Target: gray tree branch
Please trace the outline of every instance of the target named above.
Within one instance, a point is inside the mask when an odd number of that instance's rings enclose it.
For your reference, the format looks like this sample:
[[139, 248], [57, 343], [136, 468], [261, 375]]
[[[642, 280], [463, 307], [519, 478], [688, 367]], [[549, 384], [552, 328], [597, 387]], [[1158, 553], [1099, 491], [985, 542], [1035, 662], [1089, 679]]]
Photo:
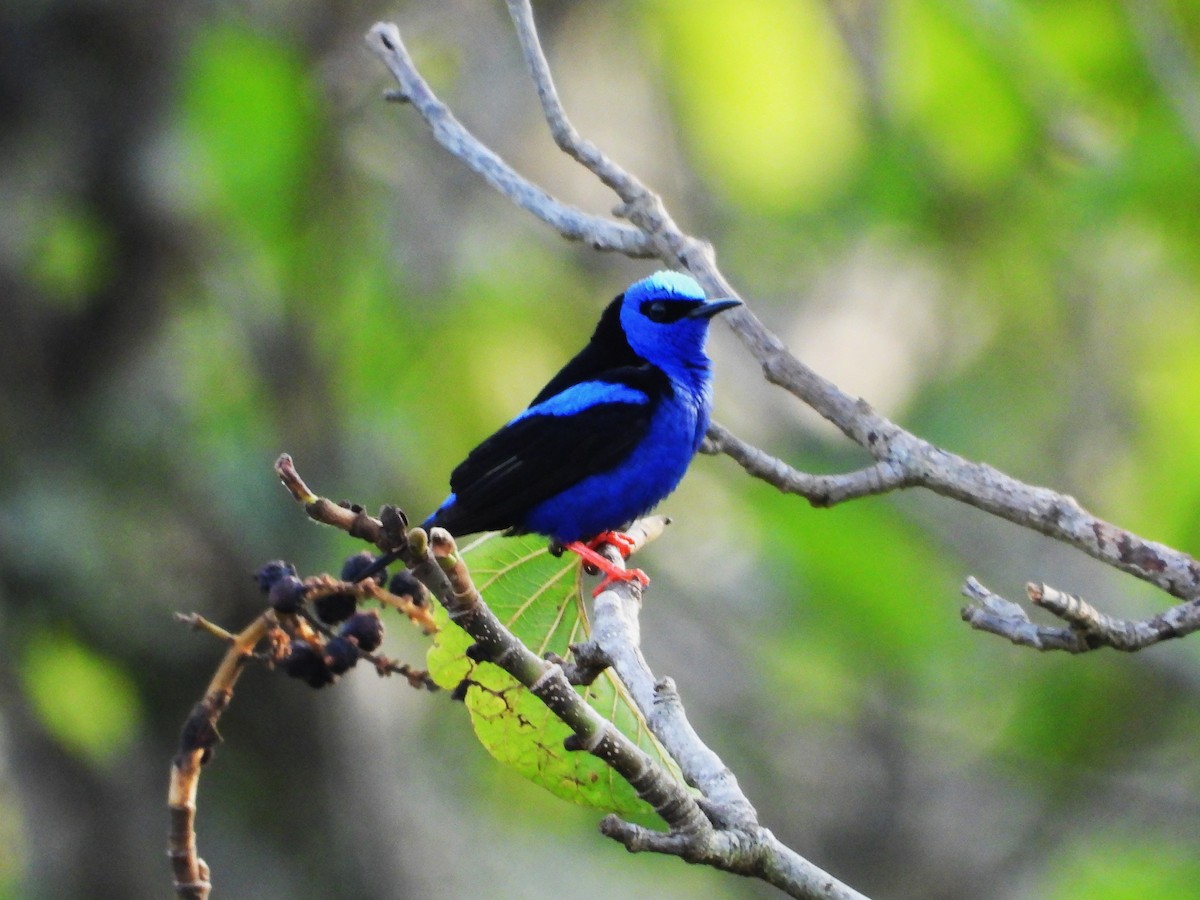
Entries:
[[[926, 442], [880, 414], [865, 400], [851, 396], [797, 359], [745, 304], [722, 317], [759, 365], [767, 381], [784, 389], [823, 416], [874, 458], [874, 464], [856, 472], [837, 475], [810, 475], [798, 471], [714, 425], [709, 434], [710, 445], [734, 459], [752, 475], [820, 506], [903, 488], [920, 486], [1066, 543], [1101, 562], [1155, 585], [1177, 599], [1189, 601], [1200, 596], [1200, 564], [1189, 554], [1139, 536], [1095, 516], [1073, 498], [1044, 487], [1028, 485], [986, 464], [974, 462]], [[619, 228], [618, 223], [592, 219], [553, 200], [537, 189], [516, 196], [499, 184], [498, 189], [570, 239], [585, 239], [606, 249], [619, 249], [623, 241], [636, 247], [632, 255], [656, 255], [668, 265], [690, 271], [712, 296], [739, 297], [717, 266], [711, 245], [684, 232], [668, 213], [660, 197], [579, 134], [567, 116], [558, 97], [527, 0], [508, 0], [509, 10], [550, 131], [558, 146], [613, 190], [622, 203], [616, 213], [630, 221], [642, 238], [636, 241], [622, 232], [600, 238], [580, 236], [596, 222]], [[396, 28], [382, 23], [371, 30], [367, 41], [400, 82], [404, 93], [437, 136], [449, 113], [416, 74]], [[495, 155], [475, 141], [448, 141], [439, 136], [439, 141], [470, 168], [481, 172]]]
[[973, 628], [1003, 637], [1018, 645], [1040, 650], [1062, 650], [1072, 653], [1081, 653], [1106, 647], [1125, 652], [1133, 652], [1168, 639], [1182, 637], [1200, 629], [1200, 602], [1192, 600], [1178, 604], [1163, 612], [1142, 620], [1121, 619], [1101, 612], [1082, 599], [1044, 584], [1026, 584], [1025, 591], [1031, 603], [1046, 610], [1067, 624], [1061, 627], [1034, 624], [1023, 607], [994, 593], [973, 578], [968, 578], [962, 592], [971, 601], [962, 609], [962, 618]]
[[656, 255], [642, 233], [627, 225], [587, 214], [558, 200], [520, 175], [472, 134], [436, 96], [417, 70], [394, 25], [381, 22], [372, 28], [367, 41], [381, 58], [399, 84], [399, 89], [387, 95], [392, 101], [410, 103], [429, 126], [436, 140], [449, 152], [486, 180], [489, 184], [519, 207], [535, 214], [569, 240], [581, 241], [598, 250], [618, 252], [634, 258]]
[[723, 453], [740, 464], [747, 473], [774, 486], [784, 493], [796, 494], [805, 498], [815, 507], [829, 507], [845, 501], [887, 492], [906, 485], [910, 474], [889, 462], [880, 462], [855, 472], [836, 475], [815, 475], [801, 472], [762, 450], [741, 440], [718, 423], [712, 421], [707, 433], [708, 444], [704, 452]]
[[[641, 603], [640, 593], [630, 589], [626, 582], [600, 593], [593, 603], [592, 642], [605, 657], [626, 686], [655, 736], [680, 767], [688, 783], [698, 788], [707, 802], [710, 816], [725, 824], [734, 823], [757, 826], [757, 814], [737, 783], [737, 779], [714, 752], [706, 746], [692, 727], [674, 683], [670, 678], [657, 679], [641, 651], [639, 618]], [[662, 529], [666, 521], [660, 516], [636, 522], [634, 529]], [[620, 557], [612, 547], [603, 550], [615, 563]]]
[[[611, 816], [604, 820], [603, 830], [632, 849], [653, 849], [736, 873], [760, 878], [798, 898], [825, 898], [829, 900], [866, 900], [787, 848], [757, 823], [756, 812], [737, 788], [736, 779], [687, 724], [679, 699], [656, 709], [656, 700], [647, 700], [643, 711], [656, 735], [677, 758], [688, 782], [713, 792], [700, 800], [593, 708], [574, 689], [558, 661], [539, 658], [495, 616], [476, 587], [451, 534], [436, 527], [428, 536], [419, 528], [405, 534], [361, 510], [336, 504], [311, 492], [286, 454], [275, 465], [282, 482], [311, 518], [369, 541], [386, 553], [395, 553], [445, 608], [450, 618], [476, 641], [468, 656], [494, 663], [513, 676], [573, 730], [565, 749], [592, 753], [624, 778], [669, 826], [669, 833], [656, 833]], [[635, 582], [623, 582], [603, 593], [597, 602], [594, 638], [602, 652], [616, 654], [627, 685], [644, 698], [653, 678], [637, 646], [637, 616], [642, 588]], [[662, 532], [667, 520], [657, 516], [630, 530], [636, 549]], [[609, 547], [614, 565], [623, 565], [623, 559]]]
[[[834, 900], [867, 900], [863, 896], [784, 845], [758, 821], [757, 811], [742, 791], [735, 776], [715, 752], [705, 744], [690, 723], [673, 679], [655, 677], [640, 649], [640, 588], [624, 581], [601, 593], [594, 601], [591, 643], [608, 661], [627, 688], [655, 736], [680, 767], [687, 782], [702, 792], [701, 806], [714, 827], [689, 834], [653, 831], [610, 815], [601, 822], [601, 832], [623, 844], [630, 852], [658, 852], [764, 881], [795, 897]], [[641, 529], [661, 530], [666, 521], [654, 516], [634, 525], [635, 539]], [[604, 551], [615, 565], [621, 560], [614, 548], [606, 547]]]
[[[810, 475], [798, 471], [714, 424], [708, 435], [710, 449], [727, 454], [752, 475], [820, 506], [919, 485], [1065, 543], [1189, 602], [1200, 593], [1200, 564], [1184, 553], [1140, 537], [1095, 517], [1067, 495], [1023, 483], [989, 466], [972, 462], [924, 441], [881, 415], [865, 400], [851, 396], [797, 359], [745, 304], [724, 317], [767, 379], [804, 402], [872, 456], [874, 464], [842, 475]], [[657, 195], [577, 132], [561, 105], [528, 0], [508, 0], [508, 8], [550, 132], [557, 145], [612, 190], [621, 203], [614, 212], [634, 227], [588, 215], [563, 204], [519, 176], [461, 126], [419, 76], [394, 25], [378, 23], [369, 33], [368, 42], [399, 82], [401, 98], [411, 103], [446, 149], [505, 195], [570, 239], [635, 256], [657, 256], [668, 265], [691, 272], [711, 296], [738, 296], [717, 266], [711, 245], [682, 231]], [[688, 782], [702, 790], [705, 821], [659, 834], [610, 816], [602, 824], [603, 831], [632, 850], [650, 850], [764, 879], [798, 897], [860, 897], [781, 844], [759, 822], [733, 775], [692, 730], [672, 682], [655, 678], [639, 649], [636, 589], [623, 584], [597, 598], [595, 632], [586, 658], [611, 662], [662, 743], [680, 763]], [[1161, 627], [1111, 619], [1077, 599], [1043, 587], [1030, 598], [1065, 619], [1066, 629], [1032, 625], [1024, 611], [969, 579], [964, 590], [975, 602], [963, 612], [970, 624], [1025, 646], [1074, 651], [1104, 645], [1132, 650], [1195, 628], [1184, 603], [1175, 617], [1165, 613]]]

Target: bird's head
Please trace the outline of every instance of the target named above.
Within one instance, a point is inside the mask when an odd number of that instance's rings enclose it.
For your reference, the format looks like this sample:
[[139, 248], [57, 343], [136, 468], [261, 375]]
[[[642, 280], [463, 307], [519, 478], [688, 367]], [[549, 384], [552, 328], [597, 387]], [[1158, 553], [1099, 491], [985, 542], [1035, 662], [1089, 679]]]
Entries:
[[681, 376], [686, 370], [709, 365], [704, 348], [710, 318], [720, 312], [741, 303], [737, 300], [725, 299], [708, 302], [699, 284], [690, 277], [673, 271], [660, 271], [631, 285], [625, 292], [620, 313], [621, 325], [630, 346], [640, 357], [674, 375]]

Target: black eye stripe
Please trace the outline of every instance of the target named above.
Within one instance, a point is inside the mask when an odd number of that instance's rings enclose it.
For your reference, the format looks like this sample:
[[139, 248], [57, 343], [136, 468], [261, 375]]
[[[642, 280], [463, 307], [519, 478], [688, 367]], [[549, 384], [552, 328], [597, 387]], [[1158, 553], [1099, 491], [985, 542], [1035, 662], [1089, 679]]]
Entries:
[[665, 324], [677, 321], [687, 316], [694, 310], [702, 305], [702, 301], [680, 300], [648, 300], [642, 302], [639, 308], [639, 312], [652, 322]]

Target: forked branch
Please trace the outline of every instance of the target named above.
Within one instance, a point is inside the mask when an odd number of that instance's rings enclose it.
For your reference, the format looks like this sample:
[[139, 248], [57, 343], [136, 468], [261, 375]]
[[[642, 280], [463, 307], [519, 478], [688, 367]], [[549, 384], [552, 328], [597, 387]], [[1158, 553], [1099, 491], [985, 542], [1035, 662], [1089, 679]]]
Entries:
[[[866, 900], [859, 894], [786, 847], [757, 822], [757, 814], [738, 788], [732, 775], [691, 729], [671, 683], [656, 683], [637, 647], [637, 610], [640, 606], [640, 586], [635, 582], [619, 582], [597, 598], [593, 639], [629, 687], [653, 730], [679, 764], [688, 783], [702, 790], [699, 798], [593, 709], [570, 683], [559, 661], [539, 658], [494, 615], [477, 588], [452, 536], [443, 529], [413, 529], [398, 539], [383, 520], [318, 497], [303, 482], [289, 457], [283, 456], [275, 467], [285, 486], [315, 520], [354, 533], [386, 552], [394, 552], [441, 602], [452, 620], [476, 641], [468, 654], [477, 661], [490, 661], [512, 675], [572, 729], [565, 749], [591, 753], [623, 777], [669, 826], [669, 832], [654, 832], [609, 815], [602, 824], [603, 832], [621, 841], [630, 850], [653, 849], [736, 873], [762, 879], [795, 897], [831, 900]], [[653, 538], [666, 522], [652, 519], [632, 532], [637, 545]], [[623, 564], [619, 555], [611, 556], [614, 566]]]
[[[976, 463], [926, 442], [880, 414], [867, 401], [851, 396], [799, 360], [744, 304], [723, 317], [761, 368], [765, 378], [805, 403], [871, 455], [873, 463], [853, 473], [818, 476], [800, 472], [714, 423], [708, 435], [710, 447], [731, 457], [752, 475], [821, 507], [899, 489], [922, 487], [1070, 545], [1105, 564], [1144, 580], [1182, 601], [1181, 611], [1200, 596], [1200, 563], [1187, 553], [1146, 539], [1094, 516], [1073, 498], [1047, 488], [1026, 484], [986, 464]], [[400, 83], [400, 95], [411, 103], [445, 148], [513, 201], [569, 238], [636, 257], [655, 255], [671, 267], [688, 270], [712, 296], [739, 296], [717, 266], [711, 245], [681, 230], [659, 196], [576, 131], [559, 99], [528, 0], [507, 0], [516, 33], [550, 133], [560, 148], [612, 190], [620, 202], [615, 212], [634, 227], [586, 214], [556, 200], [513, 172], [475, 138], [463, 139], [464, 130], [418, 74], [395, 25], [379, 23], [371, 29], [366, 40]], [[1148, 622], [1137, 631], [1145, 638], [1122, 649], [1139, 649], [1180, 633]], [[1069, 649], [1052, 640], [1047, 648]], [[1182, 612], [1168, 612], [1166, 618], [1178, 618]], [[1104, 640], [1098, 646], [1117, 646]]]
[[207, 630], [228, 641], [229, 647], [203, 697], [192, 710], [181, 731], [179, 751], [172, 762], [168, 799], [171, 823], [168, 838], [168, 850], [173, 871], [176, 896], [189, 900], [206, 900], [211, 890], [209, 866], [198, 856], [195, 830], [196, 800], [201, 767], [210, 759], [215, 745], [221, 740], [216, 725], [232, 698], [233, 690], [245, 663], [276, 622], [272, 611], [267, 610], [236, 635], [225, 633], [197, 615], [187, 619], [194, 627]]

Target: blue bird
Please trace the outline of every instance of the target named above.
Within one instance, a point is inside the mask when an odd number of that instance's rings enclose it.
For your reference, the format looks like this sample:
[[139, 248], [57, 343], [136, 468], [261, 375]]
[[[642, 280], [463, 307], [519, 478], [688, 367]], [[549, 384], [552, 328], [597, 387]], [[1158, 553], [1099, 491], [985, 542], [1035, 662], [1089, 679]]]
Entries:
[[551, 538], [553, 550], [570, 549], [607, 576], [596, 592], [614, 580], [649, 580], [638, 570], [617, 569], [595, 550], [606, 542], [628, 555], [628, 539], [616, 532], [650, 510], [677, 487], [706, 433], [711, 411], [711, 362], [704, 350], [710, 318], [741, 303], [730, 298], [707, 302], [703, 291], [692, 277], [662, 270], [632, 285], [606, 307], [588, 344], [552, 378], [525, 410], [477, 446], [450, 475], [451, 494], [423, 523], [424, 529], [441, 526], [456, 536], [499, 529], [511, 534], [538, 533]]

